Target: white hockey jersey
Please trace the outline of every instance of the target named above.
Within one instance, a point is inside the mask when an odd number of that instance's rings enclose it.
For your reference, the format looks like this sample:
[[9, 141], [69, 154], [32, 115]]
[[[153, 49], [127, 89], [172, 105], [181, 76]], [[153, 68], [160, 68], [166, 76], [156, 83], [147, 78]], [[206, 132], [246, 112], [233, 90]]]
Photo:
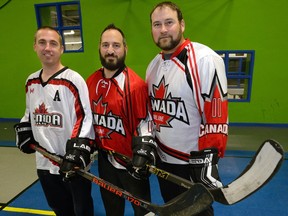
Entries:
[[201, 44], [192, 42], [186, 39], [184, 43], [165, 61], [163, 53], [158, 54], [150, 63], [146, 72], [146, 80], [151, 101], [153, 113], [153, 118], [156, 125], [156, 136], [158, 143], [158, 153], [163, 162], [181, 164], [187, 164], [189, 157], [191, 151], [196, 151], [211, 147], [216, 147], [219, 151], [219, 156], [223, 157], [226, 146], [228, 130], [228, 123], [227, 82], [225, 68], [222, 58], [212, 50], [206, 46]]
[[[93, 139], [95, 138], [92, 122], [92, 114], [90, 106], [88, 90], [85, 80], [76, 72], [65, 67], [50, 78], [47, 82], [43, 83], [40, 78], [41, 76], [42, 70], [37, 71], [29, 76], [26, 82], [26, 109], [24, 117], [21, 120], [21, 122], [31, 122], [33, 134], [36, 141], [43, 147], [52, 153], [63, 156], [65, 153], [67, 139], [77, 137]], [[38, 169], [50, 170], [50, 173], [54, 174], [58, 174], [59, 168], [51, 163], [51, 162], [36, 151], [36, 165]]]

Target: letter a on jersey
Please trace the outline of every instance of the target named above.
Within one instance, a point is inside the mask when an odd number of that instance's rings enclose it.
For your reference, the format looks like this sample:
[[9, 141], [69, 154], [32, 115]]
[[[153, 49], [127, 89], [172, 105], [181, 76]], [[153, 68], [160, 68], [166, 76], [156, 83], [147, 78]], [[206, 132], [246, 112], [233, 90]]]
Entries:
[[54, 97], [53, 101], [61, 101], [60, 98], [59, 91], [57, 90]]

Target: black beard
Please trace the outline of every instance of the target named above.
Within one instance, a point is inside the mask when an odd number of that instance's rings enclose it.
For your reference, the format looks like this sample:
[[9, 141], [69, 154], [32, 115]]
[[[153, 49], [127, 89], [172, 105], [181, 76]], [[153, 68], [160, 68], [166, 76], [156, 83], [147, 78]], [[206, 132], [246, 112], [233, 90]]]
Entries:
[[125, 61], [126, 53], [124, 53], [124, 54], [121, 58], [117, 58], [116, 63], [111, 62], [107, 61], [106, 61], [105, 57], [109, 56], [107, 55], [104, 57], [102, 56], [100, 52], [99, 51], [100, 60], [103, 67], [111, 71], [117, 70], [118, 69], [124, 66], [125, 65]]

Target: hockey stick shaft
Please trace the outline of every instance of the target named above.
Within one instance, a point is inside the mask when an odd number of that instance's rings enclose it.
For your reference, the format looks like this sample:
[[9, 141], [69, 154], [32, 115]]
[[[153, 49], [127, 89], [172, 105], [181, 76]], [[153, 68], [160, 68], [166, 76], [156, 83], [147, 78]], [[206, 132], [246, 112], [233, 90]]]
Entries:
[[[78, 169], [74, 171], [79, 175], [85, 178], [116, 195], [125, 199], [135, 205], [140, 206], [160, 216], [163, 215], [180, 215], [194, 215], [200, 212], [209, 206], [214, 201], [211, 195], [203, 185], [199, 184], [195, 185], [190, 189], [168, 202], [163, 205], [157, 205], [139, 198], [120, 188], [82, 169]], [[63, 159], [56, 155], [51, 154], [44, 149], [38, 146], [30, 144], [30, 147], [49, 159], [61, 164]]]
[[[231, 205], [236, 203], [246, 198], [258, 190], [263, 186], [276, 174], [280, 167], [282, 163], [284, 156], [284, 151], [281, 145], [277, 142], [273, 140], [265, 140], [251, 161], [240, 175], [233, 181], [229, 184], [220, 188], [212, 189], [208, 189], [213, 196], [215, 201], [226, 205]], [[149, 172], [161, 178], [165, 179], [178, 185], [190, 189], [195, 183], [189, 181], [183, 178], [156, 167], [152, 165], [147, 165], [149, 169]], [[126, 162], [130, 162], [132, 160], [130, 158], [122, 154], [116, 152], [112, 150], [106, 150], [111, 154], [122, 159], [122, 160]]]

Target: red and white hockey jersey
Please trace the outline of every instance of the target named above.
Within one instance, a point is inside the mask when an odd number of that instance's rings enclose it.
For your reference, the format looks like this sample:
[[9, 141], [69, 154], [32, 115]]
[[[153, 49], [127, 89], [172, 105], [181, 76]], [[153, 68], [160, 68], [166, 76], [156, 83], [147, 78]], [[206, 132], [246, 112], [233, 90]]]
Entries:
[[167, 163], [186, 164], [191, 151], [196, 151], [213, 146], [218, 148], [220, 157], [222, 157], [226, 148], [228, 129], [227, 81], [225, 71], [225, 67], [222, 58], [212, 50], [206, 46], [198, 43], [192, 42], [187, 39], [172, 55], [169, 59], [165, 60], [162, 53], [158, 54], [150, 63], [146, 72], [146, 81], [148, 85], [148, 90], [151, 101], [153, 113], [153, 118], [156, 125], [156, 137], [158, 141], [158, 153], [162, 160]]
[[[92, 115], [89, 101], [88, 90], [85, 80], [76, 72], [65, 67], [50, 78], [47, 82], [43, 83], [40, 78], [41, 76], [42, 70], [37, 71], [29, 76], [26, 82], [26, 109], [24, 117], [21, 120], [21, 122], [31, 121], [33, 134], [36, 141], [38, 141], [40, 145], [52, 153], [63, 156], [65, 153], [67, 139], [77, 137], [93, 139], [95, 138], [92, 122]], [[58, 174], [59, 167], [55, 166], [46, 158], [37, 152], [36, 153], [36, 165], [38, 169], [50, 170], [50, 173], [54, 174]]]
[[[91, 107], [93, 114], [94, 125], [96, 136], [96, 141], [99, 147], [105, 149], [112, 149], [118, 152], [131, 157], [132, 155], [132, 136], [154, 136], [153, 131], [152, 117], [147, 88], [146, 83], [131, 69], [126, 67], [117, 71], [115, 75], [112, 78], [108, 79], [103, 76], [103, 67], [91, 75], [87, 80], [87, 85], [89, 90]], [[118, 163], [117, 165], [110, 156], [111, 163], [116, 167], [122, 168]]]

